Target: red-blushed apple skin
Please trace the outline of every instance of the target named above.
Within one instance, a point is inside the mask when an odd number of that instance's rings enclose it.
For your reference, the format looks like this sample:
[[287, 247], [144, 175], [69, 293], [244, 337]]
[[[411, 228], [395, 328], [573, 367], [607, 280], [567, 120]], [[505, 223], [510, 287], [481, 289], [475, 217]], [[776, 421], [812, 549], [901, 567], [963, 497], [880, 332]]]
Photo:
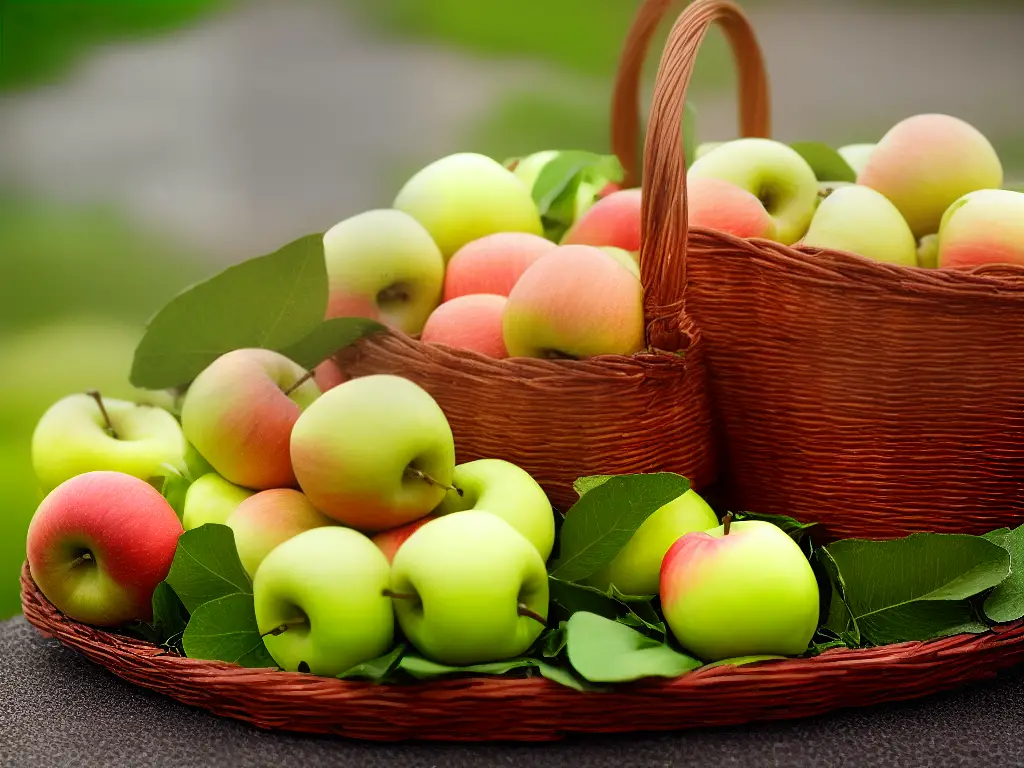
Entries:
[[[144, 481], [122, 473], [107, 471], [95, 471], [76, 476], [57, 487], [42, 502], [31, 521], [27, 537], [27, 556], [33, 579], [47, 598], [60, 610], [73, 619], [100, 626], [113, 626], [132, 620], [148, 621], [152, 619], [152, 596], [156, 587], [166, 576], [172, 563], [178, 539], [184, 530], [175, 512], [158, 491]], [[84, 550], [91, 552], [96, 564], [77, 567], [99, 569], [107, 575], [101, 600], [86, 600], [80, 581], [70, 578], [69, 565]], [[76, 605], [75, 596], [85, 605]]]
[[508, 232], [489, 235], [467, 243], [453, 255], [446, 268], [442, 301], [447, 302], [460, 296], [476, 294], [492, 294], [507, 296], [523, 273], [531, 265], [543, 254], [556, 247], [555, 243], [537, 235], [519, 232]]
[[505, 296], [490, 294], [477, 294], [458, 297], [438, 306], [427, 320], [420, 338], [425, 342], [443, 344], [455, 348], [472, 350], [490, 357], [500, 359], [508, 356], [503, 337], [502, 319], [507, 300]]
[[371, 539], [386, 557], [389, 563], [393, 562], [394, 556], [405, 541], [417, 530], [431, 520], [436, 519], [435, 515], [430, 515], [408, 524], [379, 533]]
[[509, 296], [503, 319], [503, 334], [509, 357], [546, 357], [552, 349], [564, 356], [582, 358], [605, 354], [633, 354], [645, 346], [641, 285], [635, 276], [604, 251], [592, 246], [560, 246], [542, 257], [526, 271]]
[[728, 546], [734, 541], [739, 541], [738, 536], [715, 538], [703, 532], [691, 532], [678, 539], [670, 548], [662, 562], [659, 594], [665, 604], [674, 604], [679, 599], [679, 595], [699, 585], [702, 561], [713, 555], [719, 547]]
[[348, 377], [333, 359], [328, 359], [318, 365], [314, 370], [314, 380], [321, 392], [326, 392], [335, 387], [348, 380]]
[[983, 190], [968, 195], [954, 204], [945, 215], [938, 242], [938, 266], [945, 268], [971, 267], [986, 264], [1009, 264], [1024, 265], [1024, 193], [1006, 190]]
[[374, 301], [362, 295], [347, 293], [337, 289], [329, 295], [328, 306], [324, 318], [352, 317], [368, 318], [380, 322], [384, 322], [381, 317], [379, 309]]
[[614, 192], [594, 203], [578, 221], [573, 224], [562, 239], [562, 245], [614, 246], [627, 251], [638, 251], [640, 247], [641, 231], [641, 189], [627, 189]]
[[775, 222], [755, 195], [727, 181], [712, 177], [699, 177], [688, 180], [688, 221], [690, 226], [712, 229], [743, 238], [771, 238], [775, 236], [776, 228]]
[[235, 484], [258, 490], [294, 486], [296, 479], [292, 469], [289, 450], [291, 430], [303, 409], [321, 393], [314, 381], [306, 381], [289, 396], [283, 392], [307, 372], [283, 355], [264, 349], [240, 349], [225, 353], [199, 374], [187, 392], [181, 416], [185, 436], [222, 477]]
[[621, 185], [615, 182], [607, 182], [598, 193], [598, 198], [602, 199], [615, 192], [620, 191], [623, 189]]

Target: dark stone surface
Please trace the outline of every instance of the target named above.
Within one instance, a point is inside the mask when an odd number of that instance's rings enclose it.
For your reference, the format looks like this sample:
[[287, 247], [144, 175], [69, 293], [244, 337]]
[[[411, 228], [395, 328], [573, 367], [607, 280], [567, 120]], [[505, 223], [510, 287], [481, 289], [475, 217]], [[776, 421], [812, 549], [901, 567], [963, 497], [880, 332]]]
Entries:
[[43, 640], [21, 617], [0, 624], [0, 765], [27, 768], [152, 766], [249, 768], [286, 765], [317, 766], [431, 768], [471, 766], [625, 768], [683, 766], [816, 766], [959, 766], [1024, 764], [1024, 669], [1018, 669], [994, 681], [913, 702], [842, 712], [800, 721], [667, 734], [576, 739], [549, 745], [499, 745], [379, 744], [266, 732], [179, 704], [154, 693], [130, 686], [54, 641]]

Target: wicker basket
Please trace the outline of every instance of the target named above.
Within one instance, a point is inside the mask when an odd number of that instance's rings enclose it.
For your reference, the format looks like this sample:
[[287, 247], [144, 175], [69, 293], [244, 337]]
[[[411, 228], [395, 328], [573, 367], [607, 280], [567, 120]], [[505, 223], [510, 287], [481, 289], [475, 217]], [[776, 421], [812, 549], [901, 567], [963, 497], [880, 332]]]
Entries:
[[[724, 451], [722, 477], [730, 507], [820, 521], [824, 536], [898, 536], [922, 530], [977, 533], [1021, 522], [1024, 512], [1024, 268], [993, 266], [956, 271], [898, 267], [847, 253], [785, 246], [765, 240], [742, 240], [705, 229], [687, 230], [686, 185], [679, 131], [684, 98], [702, 32], [696, 18], [720, 15], [741, 58], [754, 69], [761, 57], [738, 12], [722, 3], [697, 1], [673, 31], [660, 68], [652, 104], [644, 166], [644, 213], [649, 239], [643, 246], [648, 257], [670, 253], [684, 288], [684, 309], [704, 338], [715, 419]], [[619, 111], [632, 122], [618, 130], [620, 155], [628, 162], [627, 145], [636, 132], [636, 109]], [[668, 2], [647, 2], [645, 34]]]

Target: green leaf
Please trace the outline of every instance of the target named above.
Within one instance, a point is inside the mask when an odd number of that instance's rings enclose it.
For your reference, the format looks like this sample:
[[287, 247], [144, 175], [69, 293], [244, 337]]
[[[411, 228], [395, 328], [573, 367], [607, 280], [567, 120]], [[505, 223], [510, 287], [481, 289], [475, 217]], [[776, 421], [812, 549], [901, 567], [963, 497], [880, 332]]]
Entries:
[[994, 541], [1007, 550], [1010, 560], [1010, 575], [996, 586], [984, 602], [984, 613], [991, 620], [998, 623], [1014, 621], [1024, 617], [1024, 524], [1011, 531], [1004, 529], [987, 534], [985, 538]]
[[1019, 192], [1024, 193], [1024, 181], [1020, 181], [1014, 182], [1007, 183], [1004, 187], [1006, 190]]
[[696, 109], [688, 100], [684, 105], [682, 124], [682, 139], [685, 165], [688, 169], [696, 159], [696, 150], [698, 143], [698, 138], [696, 128]]
[[388, 678], [398, 667], [406, 651], [406, 645], [399, 644], [389, 652], [379, 657], [356, 665], [336, 676], [340, 679], [346, 680], [351, 679], [366, 679], [375, 682], [381, 682]]
[[766, 661], [782, 660], [788, 657], [773, 655], [755, 655], [751, 656], [746, 656], [723, 659], [705, 665], [704, 668], [711, 668], [721, 666], [738, 666]]
[[701, 666], [701, 662], [676, 651], [666, 644], [648, 637], [625, 625], [588, 612], [577, 612], [567, 622], [567, 650], [570, 663], [585, 680], [597, 683], [625, 682], [648, 677], [676, 677]]
[[184, 632], [182, 642], [185, 653], [189, 658], [225, 661], [247, 667], [267, 667], [276, 665], [266, 648], [257, 627], [252, 595], [236, 593], [227, 595], [205, 603], [194, 611]]
[[841, 156], [837, 150], [823, 143], [817, 142], [795, 142], [789, 145], [802, 156], [810, 165], [819, 181], [856, 182], [856, 173], [846, 160]]
[[765, 514], [746, 512], [739, 512], [733, 514], [735, 521], [748, 520], [758, 520], [768, 522], [780, 528], [792, 537], [795, 541], [800, 542], [817, 523], [813, 522], [807, 523], [799, 521], [789, 516], [774, 514]]
[[982, 537], [963, 534], [916, 533], [900, 539], [877, 541], [850, 539], [835, 542], [824, 548], [838, 572], [844, 602], [861, 636], [876, 645], [912, 640], [920, 640], [960, 633], [985, 631], [987, 627], [976, 620], [968, 599], [1000, 583], [1009, 573], [1010, 560], [1007, 551]]
[[536, 669], [545, 677], [561, 684], [580, 690], [583, 688], [567, 672], [540, 660], [529, 658], [519, 658], [481, 664], [462, 666], [451, 666], [442, 664], [416, 656], [407, 655], [402, 658], [398, 667], [416, 679], [425, 680], [450, 675], [502, 675], [517, 669]]
[[604, 592], [590, 585], [562, 581], [553, 577], [549, 577], [549, 593], [551, 601], [564, 609], [568, 615], [583, 611], [596, 614], [606, 618], [622, 622], [660, 640], [664, 640], [666, 633], [666, 626], [651, 603], [655, 595], [639, 596], [624, 595], [613, 584]]
[[591, 575], [611, 561], [628, 541], [636, 530], [654, 511], [686, 492], [689, 488], [689, 481], [684, 477], [670, 472], [614, 476], [588, 490], [568, 512], [561, 529], [561, 548], [559, 558], [552, 566], [551, 575], [564, 581], [577, 582]]
[[589, 491], [601, 485], [611, 479], [612, 475], [597, 475], [578, 478], [573, 484], [575, 492], [581, 497]]
[[312, 369], [341, 349], [350, 345], [364, 336], [384, 329], [383, 325], [371, 319], [352, 317], [340, 317], [326, 320], [297, 342], [281, 350], [282, 354], [306, 369]]
[[293, 242], [271, 254], [245, 261], [183, 291], [162, 308], [149, 322], [145, 334], [136, 349], [130, 377], [132, 384], [141, 388], [159, 389], [185, 385], [220, 355], [237, 348], [260, 347], [279, 351], [300, 341], [320, 325], [326, 312], [328, 287], [321, 235], [309, 235]]
[[530, 190], [542, 219], [547, 237], [557, 242], [573, 222], [580, 207], [577, 198], [586, 184], [586, 194], [593, 198], [608, 181], [621, 181], [625, 172], [615, 155], [600, 155], [589, 151], [571, 150], [560, 152], [551, 160], [544, 165]]
[[252, 585], [238, 557], [232, 530], [225, 525], [206, 524], [181, 534], [170, 570], [166, 579], [187, 609], [194, 614], [197, 608], [210, 601], [237, 593], [252, 595]]
[[152, 601], [153, 619], [152, 623], [157, 645], [174, 645], [181, 641], [181, 636], [189, 621], [189, 613], [168, 582], [164, 581], [159, 583], [154, 591]]
[[566, 621], [561, 621], [559, 626], [546, 631], [540, 639], [540, 646], [542, 654], [545, 658], [556, 658], [561, 655], [565, 648], [566, 642]]

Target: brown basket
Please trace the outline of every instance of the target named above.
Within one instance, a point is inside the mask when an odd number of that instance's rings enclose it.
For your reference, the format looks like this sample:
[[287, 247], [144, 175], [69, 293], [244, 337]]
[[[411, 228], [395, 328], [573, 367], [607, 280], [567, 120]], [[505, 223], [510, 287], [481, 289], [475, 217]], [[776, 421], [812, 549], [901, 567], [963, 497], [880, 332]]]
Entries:
[[[679, 132], [685, 94], [702, 34], [697, 18], [721, 14], [740, 61], [746, 61], [754, 78], [761, 59], [757, 43], [738, 11], [727, 4], [698, 0], [672, 32], [659, 71], [649, 120], [644, 168], [645, 257], [672, 258], [673, 282], [684, 284], [684, 311], [704, 335], [713, 408], [724, 451], [723, 484], [731, 507], [821, 521], [825, 536], [898, 536], [922, 530], [977, 533], [1020, 522], [1024, 512], [1024, 268], [992, 266], [956, 271], [898, 267], [843, 252], [793, 248], [763, 240], [743, 240], [697, 227], [687, 233], [686, 182]], [[637, 110], [619, 110], [629, 124], [618, 126], [616, 148], [635, 176], [628, 146], [636, 134]], [[647, 38], [667, 1], [648, 0]], [[745, 116], [744, 124], [767, 137], [768, 120]], [[635, 87], [637, 71], [627, 73]]]
[[180, 657], [150, 644], [80, 624], [59, 613], [36, 588], [25, 564], [20, 581], [24, 615], [45, 636], [52, 637], [125, 680], [195, 706], [263, 728], [336, 735], [369, 740], [508, 741], [551, 741], [573, 734], [676, 730], [803, 717], [838, 709], [916, 698], [995, 676], [997, 672], [1024, 660], [1024, 623], [1018, 622], [982, 635], [963, 635], [926, 642], [911, 642], [865, 650], [834, 649], [812, 659], [781, 660], [736, 667], [726, 666], [701, 669], [672, 680], [636, 683], [601, 692], [579, 693], [542, 678], [477, 677], [400, 685], [375, 685]]

